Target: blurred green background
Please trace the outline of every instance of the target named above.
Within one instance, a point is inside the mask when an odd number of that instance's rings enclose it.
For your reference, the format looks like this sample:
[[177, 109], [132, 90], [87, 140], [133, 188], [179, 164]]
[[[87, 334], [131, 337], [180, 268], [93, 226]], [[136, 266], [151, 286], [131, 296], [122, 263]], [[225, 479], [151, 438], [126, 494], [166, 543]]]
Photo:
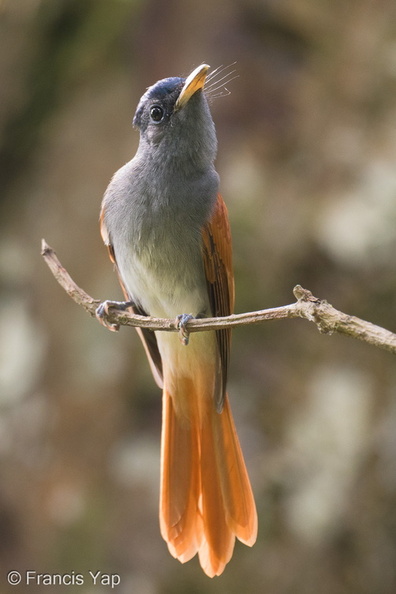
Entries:
[[45, 237], [79, 285], [96, 298], [121, 298], [121, 292], [98, 231], [100, 201], [112, 173], [134, 155], [139, 135], [130, 127], [136, 104], [147, 86], [164, 76], [185, 75], [203, 61], [214, 67], [235, 62], [239, 77], [229, 84], [232, 94], [211, 103], [219, 140], [218, 169], [232, 224], [238, 313], [293, 302], [292, 289], [298, 282], [339, 309], [396, 331], [396, 293], [396, 5], [393, 1], [267, 0], [204, 0], [197, 2], [146, 0], [0, 0], [0, 190], [0, 592], [49, 592], [49, 587], [7, 586], [5, 575], [10, 570], [84, 574], [86, 584], [55, 589], [93, 594], [111, 591], [89, 583], [88, 570], [121, 574], [120, 594], [236, 593], [301, 594], [390, 594], [396, 592], [396, 371], [394, 356], [345, 337], [320, 335], [312, 324], [299, 320], [274, 322], [234, 331], [229, 392], [257, 500], [260, 538], [252, 550], [239, 544], [223, 576], [211, 580], [203, 574], [196, 559], [183, 566], [170, 556], [157, 526], [161, 398], [151, 376], [135, 331], [123, 328], [117, 335], [108, 332], [76, 306], [59, 287], [40, 257], [40, 240]]

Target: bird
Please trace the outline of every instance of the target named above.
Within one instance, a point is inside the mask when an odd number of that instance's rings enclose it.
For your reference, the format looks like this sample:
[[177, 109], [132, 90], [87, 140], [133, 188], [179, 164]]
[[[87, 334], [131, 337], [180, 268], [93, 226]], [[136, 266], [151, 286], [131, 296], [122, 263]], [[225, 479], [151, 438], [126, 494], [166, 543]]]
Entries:
[[209, 105], [210, 93], [219, 89], [224, 83], [215, 84], [208, 74], [210, 67], [202, 63], [186, 77], [164, 78], [148, 88], [138, 104], [132, 125], [141, 133], [136, 156], [114, 174], [103, 197], [100, 218], [101, 234], [117, 273], [125, 298], [124, 302], [104, 301], [97, 310], [97, 318], [111, 330], [117, 330], [106, 318], [111, 308], [128, 309], [139, 315], [178, 319], [179, 334], [137, 328], [148, 358], [155, 381], [162, 390], [161, 464], [160, 487], [160, 530], [171, 554], [184, 564], [197, 554], [203, 571], [210, 577], [221, 575], [232, 556], [236, 539], [251, 547], [257, 536], [257, 515], [254, 497], [232, 415], [226, 386], [229, 363], [231, 334], [229, 329], [211, 330], [189, 335], [187, 326], [190, 318], [228, 316], [234, 309], [234, 285], [231, 238], [227, 209], [219, 190], [219, 177], [214, 165], [217, 149], [217, 137]]

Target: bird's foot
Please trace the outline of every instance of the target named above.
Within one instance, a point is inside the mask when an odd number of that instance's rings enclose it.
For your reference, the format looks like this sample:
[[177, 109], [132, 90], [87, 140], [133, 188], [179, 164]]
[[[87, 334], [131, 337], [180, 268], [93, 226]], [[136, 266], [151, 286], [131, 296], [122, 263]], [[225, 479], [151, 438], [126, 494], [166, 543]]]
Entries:
[[133, 306], [133, 302], [129, 301], [116, 301], [106, 300], [100, 304], [96, 310], [95, 314], [98, 321], [105, 327], [109, 330], [114, 332], [118, 331], [120, 326], [117, 324], [112, 323], [108, 321], [108, 317], [111, 309], [116, 310], [124, 311], [130, 307]]
[[190, 333], [186, 326], [190, 320], [195, 319], [192, 314], [182, 314], [177, 316], [176, 320], [177, 322], [177, 326], [179, 330], [179, 338], [183, 345], [187, 346], [189, 343], [189, 337]]

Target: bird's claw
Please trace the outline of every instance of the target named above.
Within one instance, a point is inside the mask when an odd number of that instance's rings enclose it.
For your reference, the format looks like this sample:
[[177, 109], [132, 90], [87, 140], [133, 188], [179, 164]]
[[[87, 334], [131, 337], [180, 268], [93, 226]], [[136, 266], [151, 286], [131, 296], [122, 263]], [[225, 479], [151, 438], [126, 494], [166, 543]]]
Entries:
[[111, 309], [123, 311], [132, 306], [134, 302], [126, 301], [128, 302], [106, 300], [99, 305], [96, 310], [95, 315], [98, 321], [105, 327], [109, 330], [114, 332], [118, 331], [120, 327], [119, 324], [115, 324], [108, 321], [108, 317]]
[[183, 345], [187, 346], [189, 343], [189, 337], [190, 333], [188, 329], [186, 327], [187, 323], [195, 317], [191, 314], [182, 314], [177, 316], [176, 320], [177, 322], [177, 326], [179, 330], [179, 338]]

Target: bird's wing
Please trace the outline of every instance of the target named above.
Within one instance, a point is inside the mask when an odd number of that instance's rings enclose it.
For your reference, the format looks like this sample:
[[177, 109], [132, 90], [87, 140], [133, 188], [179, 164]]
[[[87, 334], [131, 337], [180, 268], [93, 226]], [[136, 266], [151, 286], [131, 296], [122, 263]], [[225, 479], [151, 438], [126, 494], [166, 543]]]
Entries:
[[[227, 207], [219, 193], [211, 218], [202, 230], [203, 246], [203, 260], [212, 315], [216, 317], [229, 315], [233, 312], [234, 304], [234, 279], [232, 265], [232, 257], [231, 236], [228, 218]], [[216, 400], [217, 409], [221, 410], [224, 401], [228, 368], [231, 338], [231, 331], [226, 329], [216, 331], [221, 367], [221, 388]]]
[[[161, 388], [163, 387], [163, 377], [162, 362], [157, 343], [157, 340], [154, 332], [148, 329], [136, 327], [136, 329], [141, 339], [147, 355], [154, 378], [158, 386]], [[120, 284], [126, 300], [130, 302], [131, 298], [122, 280], [117, 264], [115, 252], [107, 229], [104, 220], [104, 210], [102, 206], [100, 217], [100, 230], [102, 238], [107, 248], [110, 259], [114, 264]], [[147, 313], [141, 308], [135, 304], [130, 307], [134, 313], [140, 315], [147, 316]]]

